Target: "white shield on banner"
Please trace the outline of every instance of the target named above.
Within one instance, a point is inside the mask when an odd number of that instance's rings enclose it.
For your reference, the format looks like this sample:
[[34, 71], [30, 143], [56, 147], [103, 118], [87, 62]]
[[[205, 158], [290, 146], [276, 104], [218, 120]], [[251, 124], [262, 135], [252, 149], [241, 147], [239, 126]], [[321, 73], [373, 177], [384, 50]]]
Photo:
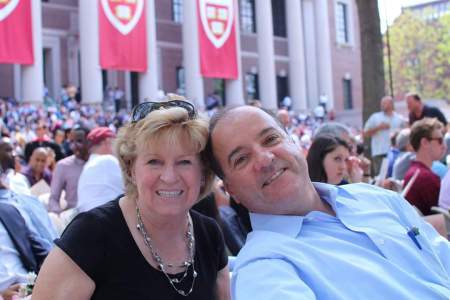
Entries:
[[230, 35], [233, 23], [234, 13], [234, 5], [233, 7], [234, 0], [199, 0], [199, 9], [202, 26], [208, 38], [215, 47], [218, 48], [222, 47], [228, 39]]
[[143, 11], [144, 5], [144, 0], [101, 0], [102, 7], [105, 14], [107, 18], [110, 22], [118, 31], [124, 35], [126, 35], [132, 31], [140, 19]]
[[8, 0], [4, 1], [0, 1], [0, 22], [2, 21], [12, 13], [18, 4], [19, 2], [19, 0]]

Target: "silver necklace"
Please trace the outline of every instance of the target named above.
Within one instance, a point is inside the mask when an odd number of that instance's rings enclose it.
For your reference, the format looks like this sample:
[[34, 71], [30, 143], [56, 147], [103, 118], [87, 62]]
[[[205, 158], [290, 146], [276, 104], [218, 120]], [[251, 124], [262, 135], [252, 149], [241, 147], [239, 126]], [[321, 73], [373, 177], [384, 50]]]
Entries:
[[[186, 239], [188, 252], [188, 256], [185, 261], [178, 265], [169, 263], [165, 263], [152, 244], [152, 240], [145, 227], [142, 220], [139, 207], [136, 205], [137, 224], [136, 226], [138, 230], [142, 235], [145, 244], [149, 250], [154, 260], [157, 264], [159, 269], [165, 276], [168, 280], [173, 289], [179, 294], [183, 296], [188, 296], [193, 290], [194, 283], [196, 278], [198, 274], [195, 270], [194, 258], [195, 246], [195, 237], [194, 239], [192, 220], [188, 213], [188, 229], [186, 233]], [[166, 271], [168, 267], [177, 267], [185, 269], [182, 276], [178, 278], [171, 278], [169, 274]], [[191, 270], [192, 276], [192, 280], [190, 288], [187, 292], [179, 288], [175, 285], [181, 284], [188, 276], [189, 269]]]

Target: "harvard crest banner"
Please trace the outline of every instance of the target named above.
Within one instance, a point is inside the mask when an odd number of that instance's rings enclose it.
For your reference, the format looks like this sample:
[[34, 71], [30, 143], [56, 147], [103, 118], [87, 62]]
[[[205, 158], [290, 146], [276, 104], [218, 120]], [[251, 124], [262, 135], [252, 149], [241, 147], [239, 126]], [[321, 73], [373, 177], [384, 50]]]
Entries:
[[235, 10], [235, 0], [197, 0], [198, 14], [198, 34], [199, 32], [201, 74], [205, 77], [232, 79], [236, 79], [238, 74], [236, 36], [235, 23], [236, 25]]
[[129, 71], [145, 72], [147, 69], [147, 48], [145, 0], [98, 0], [99, 22], [100, 64], [102, 68]]
[[0, 63], [21, 64], [34, 64], [32, 30], [31, 7], [31, 0], [0, 0]]

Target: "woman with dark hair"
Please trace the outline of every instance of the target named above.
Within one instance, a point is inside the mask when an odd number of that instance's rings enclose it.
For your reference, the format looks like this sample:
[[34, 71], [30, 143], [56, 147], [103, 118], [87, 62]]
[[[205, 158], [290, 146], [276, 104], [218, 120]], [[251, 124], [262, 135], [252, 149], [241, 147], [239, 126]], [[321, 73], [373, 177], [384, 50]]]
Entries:
[[323, 182], [335, 185], [339, 185], [348, 183], [344, 178], [348, 173], [347, 165], [350, 155], [349, 145], [343, 140], [337, 137], [329, 136], [318, 136], [313, 142], [308, 152], [307, 159], [309, 174], [312, 181], [319, 182]]

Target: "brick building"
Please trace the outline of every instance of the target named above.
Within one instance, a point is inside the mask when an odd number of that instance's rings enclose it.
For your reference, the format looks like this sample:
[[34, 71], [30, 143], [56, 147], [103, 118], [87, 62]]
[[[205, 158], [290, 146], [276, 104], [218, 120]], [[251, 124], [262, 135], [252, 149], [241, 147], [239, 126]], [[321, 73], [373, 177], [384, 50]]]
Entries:
[[[272, 108], [287, 96], [291, 97], [294, 109], [301, 111], [315, 109], [320, 99], [327, 100], [327, 107], [334, 110], [338, 118], [356, 125], [361, 124], [362, 90], [359, 27], [355, 0], [237, 0], [239, 12], [240, 50], [241, 75], [238, 82], [243, 97], [229, 96], [226, 80], [203, 78], [197, 95], [192, 95], [190, 70], [183, 57], [188, 39], [184, 43], [182, 38], [197, 30], [194, 26], [189, 27], [192, 16], [187, 10], [186, 4], [192, 7], [193, 0], [154, 0], [154, 12], [156, 19], [156, 75], [158, 89], [167, 92], [185, 93], [190, 97], [205, 98], [212, 93], [219, 94], [225, 103], [243, 103], [250, 99], [258, 98], [267, 106]], [[103, 100], [86, 96], [87, 90], [83, 85], [83, 71], [80, 47], [81, 23], [95, 22], [94, 17], [88, 20], [79, 15], [83, 7], [94, 7], [94, 0], [48, 0], [41, 2], [42, 28], [42, 55], [43, 82], [51, 97], [58, 99], [62, 85], [70, 83], [81, 87], [82, 101], [95, 103]], [[126, 101], [130, 106], [143, 98], [139, 93], [139, 73], [99, 70], [101, 74], [101, 89], [111, 86], [117, 86], [124, 90]], [[25, 101], [42, 101], [39, 95], [32, 99], [25, 99], [24, 94], [23, 66], [0, 64], [0, 96], [12, 96]], [[265, 69], [272, 64], [273, 68]]]

